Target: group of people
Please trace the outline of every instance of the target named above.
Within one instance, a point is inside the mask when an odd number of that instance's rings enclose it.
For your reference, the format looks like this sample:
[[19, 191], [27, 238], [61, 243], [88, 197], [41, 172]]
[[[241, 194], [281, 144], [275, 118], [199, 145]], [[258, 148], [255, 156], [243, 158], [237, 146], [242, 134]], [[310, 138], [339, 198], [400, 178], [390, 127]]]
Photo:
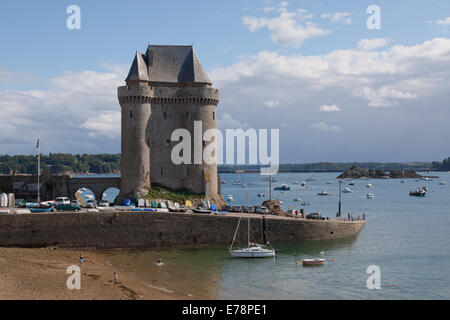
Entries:
[[348, 213], [348, 221], [356, 221], [354, 220], [358, 221], [365, 220], [366, 218], [365, 213], [363, 213], [362, 218], [362, 220], [359, 214], [357, 217], [358, 218], [354, 218], [352, 214]]

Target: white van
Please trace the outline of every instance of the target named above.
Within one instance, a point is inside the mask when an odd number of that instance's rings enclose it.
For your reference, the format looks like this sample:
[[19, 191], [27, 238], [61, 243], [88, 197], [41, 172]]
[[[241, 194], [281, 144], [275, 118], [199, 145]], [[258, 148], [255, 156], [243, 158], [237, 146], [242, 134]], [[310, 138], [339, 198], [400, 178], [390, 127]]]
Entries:
[[67, 197], [57, 197], [55, 200], [55, 207], [58, 207], [60, 205], [70, 205], [70, 203], [71, 203], [69, 198]]

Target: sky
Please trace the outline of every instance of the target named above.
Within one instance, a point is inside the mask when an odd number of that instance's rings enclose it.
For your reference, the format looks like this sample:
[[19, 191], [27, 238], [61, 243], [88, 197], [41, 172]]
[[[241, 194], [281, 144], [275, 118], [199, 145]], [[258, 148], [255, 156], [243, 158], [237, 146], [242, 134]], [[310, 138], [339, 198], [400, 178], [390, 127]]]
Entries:
[[[123, 84], [136, 51], [145, 52], [147, 44], [193, 45], [205, 69], [221, 96], [217, 111], [217, 127], [222, 130], [229, 128], [257, 129], [272, 128], [280, 130], [280, 163], [363, 161], [426, 161], [441, 160], [450, 156], [450, 0], [412, 1], [277, 1], [273, 0], [117, 1], [98, 0], [94, 1], [29, 1], [3, 1], [0, 5], [0, 113], [0, 154], [35, 154], [36, 139], [40, 137], [42, 153], [120, 153], [120, 108], [117, 98], [117, 88]], [[69, 29], [65, 22], [71, 14], [65, 11], [72, 5], [78, 5], [81, 15], [80, 29]], [[369, 29], [366, 22], [373, 15], [366, 10], [371, 4], [380, 7], [380, 28]]]

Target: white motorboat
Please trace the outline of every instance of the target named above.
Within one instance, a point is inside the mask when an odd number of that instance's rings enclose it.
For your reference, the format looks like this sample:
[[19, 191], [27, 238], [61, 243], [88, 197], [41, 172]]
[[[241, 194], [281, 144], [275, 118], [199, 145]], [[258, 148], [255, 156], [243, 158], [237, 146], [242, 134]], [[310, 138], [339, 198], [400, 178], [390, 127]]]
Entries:
[[349, 188], [348, 187], [344, 188], [344, 190], [342, 190], [342, 193], [350, 193], [353, 191]]
[[373, 184], [369, 183], [365, 186], [368, 188], [372, 187], [372, 185]]
[[297, 197], [296, 199], [295, 197], [293, 201], [300, 201], [300, 198]]
[[375, 196], [373, 195], [375, 194], [369, 193], [367, 195], [367, 199], [374, 199]]
[[232, 195], [228, 195], [227, 197], [227, 201], [231, 201], [230, 202], [234, 201], [234, 200]]
[[329, 193], [327, 191], [323, 190], [319, 192], [318, 195], [322, 195], [321, 196], [325, 195], [329, 195]]
[[442, 181], [438, 184], [442, 185], [446, 185], [446, 182], [444, 181]]
[[329, 180], [325, 183], [328, 184], [332, 184], [334, 183], [330, 180]]
[[257, 196], [260, 197], [262, 197], [264, 195], [260, 192], [258, 192]]
[[293, 183], [294, 185], [298, 185], [300, 183], [298, 181], [294, 181]]

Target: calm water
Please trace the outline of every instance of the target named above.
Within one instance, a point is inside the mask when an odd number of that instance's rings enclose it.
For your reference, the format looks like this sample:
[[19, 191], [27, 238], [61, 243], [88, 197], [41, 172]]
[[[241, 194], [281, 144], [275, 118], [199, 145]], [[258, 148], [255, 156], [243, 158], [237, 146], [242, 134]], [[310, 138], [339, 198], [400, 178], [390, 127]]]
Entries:
[[[137, 276], [149, 283], [178, 292], [224, 299], [450, 299], [450, 173], [439, 173], [440, 179], [418, 182], [414, 179], [406, 179], [403, 185], [400, 180], [355, 180], [355, 185], [350, 187], [354, 192], [342, 195], [342, 210], [344, 215], [351, 211], [355, 216], [365, 213], [369, 221], [357, 237], [342, 240], [273, 244], [280, 251], [276, 259], [231, 259], [225, 247], [137, 251], [122, 251], [105, 253], [111, 261], [136, 272]], [[287, 173], [278, 175], [274, 186], [286, 183], [291, 186], [291, 191], [273, 191], [272, 197], [282, 199], [284, 209], [301, 207], [299, 202], [292, 201], [297, 197], [311, 204], [305, 208], [308, 213], [319, 210], [322, 215], [334, 217], [337, 208], [338, 192], [337, 173], [313, 173], [314, 181], [307, 182], [308, 188], [293, 184], [294, 180], [302, 183], [311, 174]], [[246, 184], [247, 188], [231, 184], [237, 178], [237, 174], [222, 174], [220, 178], [228, 183], [222, 185], [222, 192], [225, 197], [229, 194], [233, 195], [235, 204], [247, 204], [247, 192], [249, 192], [251, 205], [260, 205], [268, 196], [267, 181], [257, 174], [241, 174], [241, 181]], [[381, 268], [381, 290], [369, 290], [366, 286], [366, 268], [372, 264]], [[304, 267], [296, 265], [296, 257], [304, 258], [321, 256], [327, 260], [323, 267]], [[429, 191], [425, 198], [409, 197], [409, 190], [426, 185]], [[165, 263], [162, 267], [153, 266], [155, 255], [161, 255]], [[331, 192], [332, 196], [317, 196], [320, 190]], [[367, 192], [375, 194], [375, 199], [366, 199]], [[265, 193], [266, 198], [258, 198], [257, 192]], [[439, 185], [439, 181], [446, 181], [447, 185]], [[374, 184], [370, 189], [366, 187], [367, 183]], [[330, 179], [334, 184], [325, 184]]]

